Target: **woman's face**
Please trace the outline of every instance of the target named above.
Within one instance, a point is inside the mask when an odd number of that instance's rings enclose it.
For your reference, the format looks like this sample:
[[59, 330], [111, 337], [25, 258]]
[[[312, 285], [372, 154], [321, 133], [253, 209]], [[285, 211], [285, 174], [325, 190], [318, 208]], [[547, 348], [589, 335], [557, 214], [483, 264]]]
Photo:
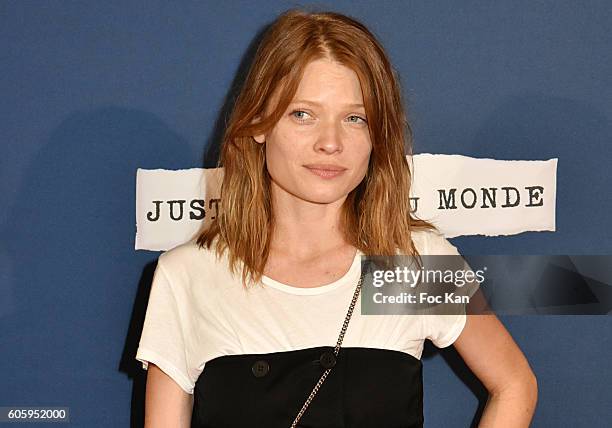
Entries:
[[367, 171], [372, 146], [358, 77], [354, 71], [329, 59], [321, 59], [310, 62], [307, 66], [294, 98], [280, 120], [268, 134], [254, 137], [257, 142], [266, 144], [267, 168], [272, 181], [272, 192], [319, 204], [342, 203], [346, 197], [363, 179]]

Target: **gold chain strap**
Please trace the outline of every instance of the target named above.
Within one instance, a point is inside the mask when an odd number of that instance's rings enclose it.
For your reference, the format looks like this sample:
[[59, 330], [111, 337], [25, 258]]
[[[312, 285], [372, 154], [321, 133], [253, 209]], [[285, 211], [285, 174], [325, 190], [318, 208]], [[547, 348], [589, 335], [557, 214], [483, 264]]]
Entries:
[[[363, 278], [363, 273], [358, 282], [340, 333], [334, 351], [334, 356], [337, 357], [353, 311], [355, 306], [361, 289]], [[331, 368], [327, 368], [321, 376], [303, 405], [293, 422], [290, 428], [296, 428], [298, 422], [301, 418], [317, 393], [333, 367]]]

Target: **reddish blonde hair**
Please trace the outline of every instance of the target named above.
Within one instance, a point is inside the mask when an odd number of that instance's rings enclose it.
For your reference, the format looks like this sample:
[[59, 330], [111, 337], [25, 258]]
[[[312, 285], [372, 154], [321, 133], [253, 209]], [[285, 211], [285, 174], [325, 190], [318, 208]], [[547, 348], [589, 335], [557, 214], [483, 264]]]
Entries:
[[[265, 162], [265, 145], [256, 143], [253, 136], [267, 133], [278, 122], [293, 98], [307, 64], [322, 57], [330, 58], [354, 70], [360, 81], [372, 144], [368, 171], [362, 182], [348, 195], [342, 208], [341, 219], [343, 233], [347, 242], [369, 255], [395, 255], [398, 248], [402, 253], [419, 256], [410, 235], [413, 229], [435, 229], [434, 225], [411, 216], [409, 195], [411, 173], [405, 155], [412, 155], [412, 130], [405, 116], [398, 79], [382, 46], [364, 25], [352, 18], [333, 12], [312, 13], [299, 10], [290, 10], [281, 15], [269, 28], [258, 48], [225, 130], [218, 166], [224, 168], [219, 215], [210, 225], [199, 233], [197, 240], [198, 246], [210, 248], [213, 243], [218, 256], [227, 250], [232, 274], [242, 262], [242, 281], [260, 281], [267, 261], [274, 220], [270, 194], [270, 181]], [[272, 109], [269, 103], [273, 98], [278, 100]]]

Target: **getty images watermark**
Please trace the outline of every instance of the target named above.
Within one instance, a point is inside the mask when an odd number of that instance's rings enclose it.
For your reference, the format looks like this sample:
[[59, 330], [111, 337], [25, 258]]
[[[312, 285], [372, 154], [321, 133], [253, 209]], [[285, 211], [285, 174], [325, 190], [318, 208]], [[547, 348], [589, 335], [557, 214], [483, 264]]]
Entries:
[[424, 314], [449, 315], [466, 313], [473, 314], [486, 314], [494, 312], [501, 314], [612, 314], [612, 256], [578, 256], [540, 255], [508, 256], [424, 255], [419, 258], [403, 255], [393, 256], [362, 256], [362, 271], [364, 275], [362, 289], [361, 312], [365, 315], [388, 314]]
[[[407, 287], [414, 288], [420, 285], [427, 284], [431, 285], [438, 284], [452, 284], [456, 287], [462, 287], [475, 281], [480, 285], [484, 280], [484, 270], [473, 271], [464, 269], [460, 270], [440, 269], [433, 270], [424, 268], [414, 269], [396, 266], [394, 270], [374, 270], [372, 274], [372, 285], [377, 288], [394, 283], [400, 283]], [[374, 294], [375, 303], [385, 303], [436, 304], [447, 303], [468, 304], [471, 296], [465, 294], [459, 295], [455, 291], [440, 293], [436, 291], [432, 293], [423, 290], [417, 294], [403, 292], [398, 296], [394, 295], [388, 296], [380, 291]]]
[[486, 269], [472, 270], [461, 256], [422, 256], [418, 259], [408, 256], [399, 255], [390, 257], [372, 256], [362, 258], [362, 268], [365, 273], [362, 289], [362, 314], [452, 314], [465, 313], [467, 306], [485, 278]]

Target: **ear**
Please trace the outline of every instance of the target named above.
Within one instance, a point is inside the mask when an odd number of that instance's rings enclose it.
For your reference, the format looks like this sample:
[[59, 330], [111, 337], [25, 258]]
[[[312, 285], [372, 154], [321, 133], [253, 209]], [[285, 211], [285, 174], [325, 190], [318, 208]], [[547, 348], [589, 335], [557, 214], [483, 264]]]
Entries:
[[[265, 143], [265, 135], [263, 134], [259, 134], [261, 135], [254, 135], [253, 138], [257, 143], [261, 144]], [[253, 124], [257, 123], [261, 120], [259, 116], [256, 116], [252, 121], [251, 123]]]

